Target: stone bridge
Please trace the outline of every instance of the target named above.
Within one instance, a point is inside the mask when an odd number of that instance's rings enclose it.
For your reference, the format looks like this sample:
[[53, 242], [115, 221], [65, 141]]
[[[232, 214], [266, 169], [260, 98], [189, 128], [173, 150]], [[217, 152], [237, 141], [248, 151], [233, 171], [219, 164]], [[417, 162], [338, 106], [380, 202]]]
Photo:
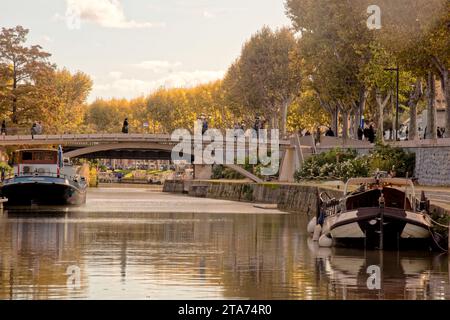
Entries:
[[[67, 158], [110, 159], [160, 160], [171, 160], [172, 149], [180, 142], [172, 140], [170, 135], [162, 134], [65, 134], [63, 135], [36, 135], [34, 138], [30, 135], [0, 136], [0, 147], [6, 147], [11, 146], [18, 147], [57, 146], [61, 145]], [[212, 171], [212, 165], [195, 165], [196, 178], [201, 179], [210, 178]], [[224, 166], [236, 171], [255, 182], [263, 182], [260, 178], [245, 170], [239, 165], [229, 164]], [[280, 143], [280, 149], [282, 156], [288, 154], [291, 148], [291, 141], [283, 139]], [[291, 171], [284, 176], [292, 176], [298, 166], [292, 163], [296, 167], [290, 168], [290, 165], [286, 165], [283, 169]], [[207, 141], [202, 142], [206, 145], [212, 143]], [[234, 145], [236, 151], [237, 149], [236, 141]], [[248, 146], [248, 138], [245, 145]]]
[[[171, 140], [171, 136], [166, 134], [68, 134], [64, 135], [36, 135], [33, 140], [30, 135], [0, 136], [0, 161], [2, 157], [1, 148], [12, 146], [16, 147], [49, 146], [63, 146], [66, 156], [70, 158], [107, 159], [107, 158], [122, 159], [153, 160], [170, 160], [172, 148], [178, 143]], [[295, 171], [300, 168], [302, 162], [315, 153], [320, 153], [337, 147], [355, 149], [362, 153], [366, 153], [373, 149], [373, 145], [365, 141], [328, 137], [321, 137], [321, 142], [316, 145], [313, 136], [303, 137], [295, 135], [288, 139], [280, 140], [280, 150], [281, 158], [279, 180], [283, 182], [292, 182]], [[390, 142], [391, 145], [400, 147], [416, 154], [416, 171], [415, 175], [421, 183], [431, 185], [450, 185], [450, 139], [439, 139], [435, 140], [427, 140]], [[205, 179], [211, 175], [211, 166], [196, 165], [196, 178]], [[237, 165], [226, 165], [255, 182], [262, 182], [259, 178]], [[211, 142], [203, 142], [207, 145]]]

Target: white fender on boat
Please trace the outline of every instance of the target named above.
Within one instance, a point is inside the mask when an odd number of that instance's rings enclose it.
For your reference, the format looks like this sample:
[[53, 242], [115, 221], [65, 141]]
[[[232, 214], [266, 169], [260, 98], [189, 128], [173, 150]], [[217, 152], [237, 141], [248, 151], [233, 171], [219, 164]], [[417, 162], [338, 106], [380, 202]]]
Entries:
[[319, 239], [321, 235], [322, 228], [320, 224], [319, 224], [315, 226], [314, 231], [313, 237], [313, 241], [319, 241]]
[[309, 251], [310, 249], [311, 255], [315, 258], [328, 258], [330, 255], [331, 257], [332, 252], [330, 248], [322, 248], [320, 247], [318, 242], [317, 241], [313, 241], [312, 238], [308, 238], [307, 240], [307, 244]]
[[319, 245], [320, 247], [324, 247], [328, 248], [332, 246], [333, 240], [327, 235], [325, 234], [321, 236], [319, 240]]
[[313, 217], [309, 223], [308, 222], [307, 231], [308, 233], [313, 234], [316, 226], [317, 224], [317, 219], [315, 216], [314, 219]]
[[320, 248], [317, 241], [313, 241], [312, 238], [308, 237], [307, 241], [307, 245], [309, 250], [313, 256], [315, 256]]

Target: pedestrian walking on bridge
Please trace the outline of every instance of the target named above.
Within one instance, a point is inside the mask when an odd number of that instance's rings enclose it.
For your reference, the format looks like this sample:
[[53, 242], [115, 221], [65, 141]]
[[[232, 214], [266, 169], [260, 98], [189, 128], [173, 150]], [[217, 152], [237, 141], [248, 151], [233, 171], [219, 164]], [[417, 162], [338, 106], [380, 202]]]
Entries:
[[1, 132], [0, 134], [3, 135], [7, 135], [6, 126], [6, 120], [3, 120], [1, 126]]
[[127, 134], [129, 133], [129, 125], [128, 118], [125, 118], [124, 123], [123, 121], [122, 133]]
[[36, 122], [34, 122], [31, 128], [31, 134], [33, 140], [34, 138], [34, 136], [38, 134], [38, 127]]

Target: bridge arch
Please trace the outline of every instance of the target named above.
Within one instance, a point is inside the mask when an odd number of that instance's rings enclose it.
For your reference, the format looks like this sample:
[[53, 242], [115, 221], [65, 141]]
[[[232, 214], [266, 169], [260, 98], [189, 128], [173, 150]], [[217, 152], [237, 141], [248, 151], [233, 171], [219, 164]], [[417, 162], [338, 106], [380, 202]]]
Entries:
[[[124, 143], [99, 144], [91, 146], [79, 148], [65, 153], [64, 156], [68, 158], [75, 158], [94, 153], [107, 151], [128, 149], [137, 150], [152, 150], [159, 151], [172, 152], [173, 146], [166, 144], [155, 143], [147, 142], [128, 142]], [[238, 165], [232, 164], [225, 164], [224, 166], [233, 170], [239, 173], [245, 177], [253, 181], [253, 182], [262, 183], [262, 179], [251, 173], [246, 170]]]

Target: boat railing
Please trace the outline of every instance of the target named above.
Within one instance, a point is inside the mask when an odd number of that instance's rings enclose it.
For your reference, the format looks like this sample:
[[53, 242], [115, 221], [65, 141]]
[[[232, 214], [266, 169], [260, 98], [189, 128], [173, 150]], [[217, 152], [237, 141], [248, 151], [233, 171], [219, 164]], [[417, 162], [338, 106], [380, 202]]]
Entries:
[[17, 173], [12, 175], [7, 176], [5, 180], [14, 178], [23, 177], [29, 178], [34, 177], [46, 177], [59, 178], [71, 180], [77, 182], [85, 181], [85, 178], [79, 175], [72, 176], [60, 173], [60, 174], [53, 172], [35, 172], [31, 173], [22, 173], [18, 175]]
[[321, 207], [322, 211], [325, 213], [325, 216], [330, 216], [335, 215], [339, 212], [340, 204], [340, 200], [337, 199], [332, 197], [326, 192], [322, 192], [319, 197], [320, 197]]

